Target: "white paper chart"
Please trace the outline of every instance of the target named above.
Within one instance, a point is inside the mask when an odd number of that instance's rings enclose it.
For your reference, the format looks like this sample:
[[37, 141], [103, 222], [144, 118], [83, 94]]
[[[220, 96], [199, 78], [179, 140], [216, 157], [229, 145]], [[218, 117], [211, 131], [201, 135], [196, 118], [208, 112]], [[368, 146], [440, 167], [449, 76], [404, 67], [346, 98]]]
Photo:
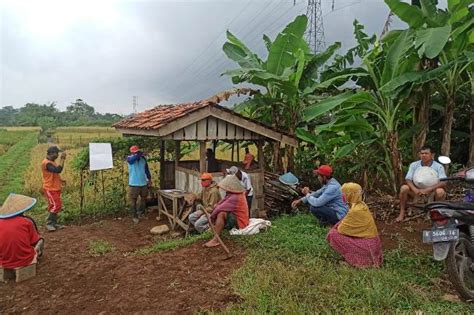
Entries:
[[89, 143], [89, 154], [90, 170], [93, 171], [98, 170], [109, 169], [113, 168], [112, 150], [111, 143]]

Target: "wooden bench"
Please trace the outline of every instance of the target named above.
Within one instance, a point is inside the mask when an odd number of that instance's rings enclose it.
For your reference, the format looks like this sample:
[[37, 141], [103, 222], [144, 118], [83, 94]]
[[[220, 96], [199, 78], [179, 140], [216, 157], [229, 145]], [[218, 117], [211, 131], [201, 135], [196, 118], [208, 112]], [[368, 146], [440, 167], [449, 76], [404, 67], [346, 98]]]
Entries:
[[0, 280], [4, 282], [15, 279], [16, 282], [21, 282], [27, 280], [36, 276], [36, 263], [27, 266], [15, 268], [15, 269], [0, 268]]

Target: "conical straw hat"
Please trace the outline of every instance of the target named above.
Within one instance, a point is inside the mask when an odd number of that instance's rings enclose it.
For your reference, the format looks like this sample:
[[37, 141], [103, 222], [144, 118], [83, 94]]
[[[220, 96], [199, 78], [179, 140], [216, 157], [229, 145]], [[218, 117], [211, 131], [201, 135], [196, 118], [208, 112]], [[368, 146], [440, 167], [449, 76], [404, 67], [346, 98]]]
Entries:
[[234, 175], [227, 175], [225, 178], [218, 183], [218, 186], [228, 192], [235, 193], [241, 193], [246, 191], [245, 187], [242, 185], [238, 178]]
[[0, 208], [0, 219], [5, 218], [9, 218], [20, 214], [29, 210], [36, 204], [37, 200], [34, 198], [18, 194], [10, 193], [6, 200]]

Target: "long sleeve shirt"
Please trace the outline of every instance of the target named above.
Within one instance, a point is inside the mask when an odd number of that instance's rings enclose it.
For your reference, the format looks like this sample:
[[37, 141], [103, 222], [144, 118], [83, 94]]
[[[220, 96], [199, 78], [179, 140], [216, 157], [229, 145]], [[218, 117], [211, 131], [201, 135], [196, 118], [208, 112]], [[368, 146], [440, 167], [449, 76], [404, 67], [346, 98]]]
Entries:
[[136, 153], [138, 154], [133, 154], [127, 157], [128, 166], [129, 170], [129, 186], [147, 186], [147, 181], [151, 181], [151, 175], [146, 158], [144, 157], [142, 153]]
[[316, 191], [308, 194], [302, 198], [302, 202], [311, 206], [316, 207], [320, 207], [325, 206], [334, 209], [339, 220], [343, 218], [346, 214], [348, 210], [348, 207], [342, 196], [341, 186], [335, 178], [331, 178], [323, 187]]

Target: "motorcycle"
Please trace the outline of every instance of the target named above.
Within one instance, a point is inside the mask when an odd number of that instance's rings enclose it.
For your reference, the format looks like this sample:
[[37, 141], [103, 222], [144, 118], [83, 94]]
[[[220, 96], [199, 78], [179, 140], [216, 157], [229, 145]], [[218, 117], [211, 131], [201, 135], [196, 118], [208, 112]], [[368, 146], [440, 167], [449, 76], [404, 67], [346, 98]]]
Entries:
[[452, 177], [441, 179], [443, 181], [463, 181], [467, 186], [468, 190], [463, 202], [431, 202], [424, 207], [429, 213], [432, 223], [432, 229], [423, 231], [423, 243], [433, 243], [433, 255], [435, 260], [440, 261], [445, 260], [447, 273], [454, 287], [461, 297], [467, 300], [474, 300], [474, 167], [471, 168]]

